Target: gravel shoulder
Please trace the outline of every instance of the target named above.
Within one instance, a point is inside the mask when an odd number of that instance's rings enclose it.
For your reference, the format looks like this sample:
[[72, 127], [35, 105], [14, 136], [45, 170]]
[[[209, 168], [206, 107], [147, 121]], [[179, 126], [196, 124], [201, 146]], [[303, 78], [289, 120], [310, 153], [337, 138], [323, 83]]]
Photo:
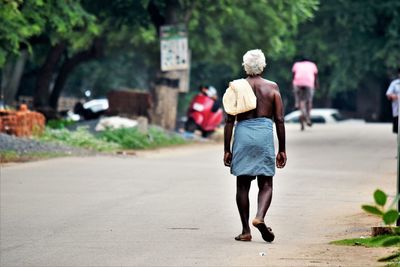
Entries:
[[73, 147], [55, 143], [39, 141], [31, 138], [24, 138], [12, 136], [6, 134], [0, 133], [0, 163], [11, 161], [28, 161], [34, 159], [46, 158], [60, 156], [81, 156], [94, 155], [95, 152], [85, 149]]

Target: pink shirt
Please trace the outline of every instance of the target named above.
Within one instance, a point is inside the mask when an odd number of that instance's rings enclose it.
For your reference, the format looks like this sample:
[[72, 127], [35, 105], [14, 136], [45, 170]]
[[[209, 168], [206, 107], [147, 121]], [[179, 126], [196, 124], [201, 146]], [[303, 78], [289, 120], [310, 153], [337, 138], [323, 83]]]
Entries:
[[293, 85], [298, 86], [305, 86], [313, 88], [315, 87], [315, 76], [318, 72], [317, 66], [312, 62], [308, 61], [300, 61], [302, 62], [297, 62], [293, 65], [292, 70], [294, 74]]

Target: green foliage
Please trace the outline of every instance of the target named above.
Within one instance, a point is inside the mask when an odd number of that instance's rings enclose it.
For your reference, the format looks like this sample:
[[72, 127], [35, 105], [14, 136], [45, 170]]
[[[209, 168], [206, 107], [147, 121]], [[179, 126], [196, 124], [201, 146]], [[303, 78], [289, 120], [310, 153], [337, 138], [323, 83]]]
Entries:
[[30, 51], [32, 48], [33, 37], [42, 36], [50, 40], [52, 44], [62, 41], [69, 43], [73, 51], [86, 47], [94, 36], [99, 34], [100, 30], [96, 23], [96, 17], [86, 12], [82, 7], [79, 0], [62, 1], [54, 0], [42, 1], [44, 0], [31, 0], [27, 1], [17, 0], [9, 0], [7, 1], [0, 1], [0, 69], [4, 64], [8, 55], [17, 55], [22, 46], [27, 46]]
[[[40, 33], [42, 29], [41, 25], [34, 23], [29, 23], [29, 17], [25, 17], [19, 8], [23, 1], [15, 0], [11, 0], [9, 1], [0, 1], [0, 68], [4, 65], [8, 53], [13, 53], [17, 54], [19, 50], [21, 43], [26, 42], [29, 37], [34, 35]], [[30, 1], [33, 6], [40, 6], [41, 1]]]
[[184, 139], [178, 135], [174, 133], [170, 133], [166, 132], [162, 129], [157, 127], [150, 127], [147, 134], [143, 133], [134, 128], [109, 129], [104, 131], [100, 133], [100, 138], [109, 142], [113, 142], [119, 144], [122, 148], [129, 149], [142, 149], [153, 148], [172, 145], [182, 144], [186, 143]]
[[[177, 3], [177, 20], [187, 24], [191, 54], [191, 89], [196, 92], [199, 84], [210, 84], [215, 86], [221, 96], [229, 80], [241, 75], [241, 57], [246, 50], [256, 48], [263, 49], [268, 59], [274, 59], [286, 58], [293, 54], [295, 50], [294, 40], [299, 23], [311, 18], [318, 6], [318, 0], [306, 0], [290, 1], [282, 0], [245, 2], [239, 0], [197, 1], [182, 0]], [[121, 87], [149, 89], [159, 67], [159, 41], [156, 27], [152, 24], [147, 7], [150, 1], [128, 1], [124, 0], [112, 1], [106, 7], [93, 0], [84, 0], [83, 5], [88, 12], [96, 15], [107, 40], [105, 57], [82, 66], [70, 77], [67, 87], [68, 93], [76, 93], [79, 88], [93, 88], [95, 95], [104, 96], [108, 90]], [[161, 0], [153, 1], [160, 10], [161, 15], [165, 15], [168, 2]], [[179, 110], [181, 114], [185, 112], [188, 103], [187, 97], [183, 97], [180, 102]]]
[[362, 209], [367, 212], [375, 215], [381, 216], [383, 215], [382, 211], [378, 208], [374, 206], [368, 205], [362, 205]]
[[189, 93], [179, 95], [178, 104], [178, 115], [182, 115], [183, 116], [187, 114], [188, 106], [189, 108], [190, 103], [194, 97], [198, 94], [198, 91], [192, 90], [194, 91], [187, 92]]
[[355, 90], [362, 86], [364, 90], [372, 81], [386, 79], [387, 71], [399, 67], [400, 57], [400, 15], [400, 2], [396, 0], [377, 1], [373, 0], [355, 0], [351, 1], [341, 0], [335, 1], [321, 0], [320, 8], [315, 14], [315, 18], [300, 26], [297, 43], [298, 55], [302, 55], [312, 59], [318, 63], [322, 89], [328, 94], [334, 95], [340, 92]]
[[95, 135], [89, 132], [86, 127], [80, 127], [75, 131], [70, 131], [60, 126], [60, 124], [56, 124], [57, 129], [52, 129], [48, 126], [43, 135], [37, 137], [40, 141], [53, 142], [71, 146], [99, 151], [110, 152], [119, 149], [144, 149], [155, 148], [173, 145], [185, 144], [186, 142], [182, 137], [174, 133], [167, 132], [161, 128], [154, 126], [150, 127], [147, 134], [142, 133], [135, 128], [108, 129]]
[[387, 199], [387, 195], [383, 191], [378, 189], [374, 193], [374, 199], [377, 204], [383, 207], [386, 203]]
[[66, 129], [54, 129], [46, 128], [46, 129], [43, 135], [39, 137], [41, 141], [46, 141], [55, 142], [72, 146], [77, 147], [99, 151], [111, 151], [119, 148], [118, 144], [114, 143], [114, 142], [102, 140], [97, 138], [92, 134], [88, 132], [87, 128], [83, 127], [78, 127], [77, 131], [70, 131]]
[[375, 247], [400, 247], [400, 236], [398, 235], [384, 235], [380, 236], [365, 238], [361, 238], [349, 239], [339, 240], [331, 242], [331, 244], [340, 245], [356, 246]]
[[383, 257], [378, 260], [380, 262], [394, 262], [394, 264], [392, 265], [388, 265], [387, 267], [393, 266], [394, 267], [398, 267], [398, 263], [400, 262], [400, 251], [397, 251], [388, 256]]
[[397, 220], [399, 216], [399, 212], [396, 210], [389, 210], [383, 214], [383, 217], [382, 217], [385, 224], [388, 225], [394, 224]]
[[[393, 228], [394, 234], [382, 235], [373, 237], [348, 239], [338, 240], [330, 242], [330, 244], [338, 245], [353, 246], [376, 247], [395, 247], [400, 248], [400, 230], [397, 226]], [[398, 266], [400, 258], [400, 250], [392, 253], [388, 256], [383, 257], [378, 260], [380, 262], [392, 262], [395, 264], [387, 266]]]
[[48, 127], [52, 129], [63, 129], [68, 126], [73, 125], [75, 122], [71, 120], [63, 119], [58, 119], [56, 120], [49, 120], [46, 125]]
[[1, 151], [0, 156], [0, 161], [1, 163], [6, 162], [12, 162], [16, 160], [19, 156], [15, 151], [7, 150], [5, 151]]
[[318, 1], [313, 0], [289, 1], [276, 0], [250, 1], [228, 0], [226, 1], [216, 1], [211, 5], [206, 1], [199, 5], [193, 10], [192, 18], [188, 24], [190, 39], [190, 46], [193, 51], [193, 62], [198, 60], [212, 64], [222, 64], [233, 67], [236, 72], [241, 69], [240, 61], [243, 54], [250, 49], [259, 48], [266, 52], [267, 59], [274, 58], [290, 57], [295, 52], [293, 39], [297, 31], [298, 24], [312, 17], [313, 13], [317, 9]]
[[393, 208], [397, 202], [399, 198], [399, 196], [395, 197], [392, 203], [389, 207], [385, 208], [385, 205], [387, 201], [387, 194], [378, 188], [373, 194], [375, 202], [376, 205], [362, 205], [362, 209], [368, 213], [380, 217], [385, 225], [391, 225], [395, 223], [399, 217], [399, 212], [395, 209]]
[[[68, 84], [69, 88], [93, 88], [94, 95], [104, 95], [110, 89], [122, 87], [136, 87], [148, 89], [159, 67], [159, 47], [158, 30], [152, 22], [152, 15], [148, 8], [151, 3], [157, 7], [164, 23], [170, 23], [174, 20], [187, 25], [192, 58], [194, 84], [203, 83], [212, 83], [220, 88], [225, 86], [227, 81], [237, 76], [241, 68], [240, 63], [241, 57], [247, 49], [260, 48], [266, 52], [268, 59], [287, 57], [294, 54], [294, 39], [299, 23], [311, 18], [317, 8], [318, 0], [299, 0], [295, 1], [279, 0], [244, 1], [238, 0], [197, 1], [185, 0], [176, 1], [154, 0], [118, 0], [112, 1], [80, 0], [61, 1], [55, 0], [35, 0], [29, 1], [12, 0], [6, 1], [7, 9], [1, 9], [0, 18], [4, 23], [0, 25], [0, 39], [0, 69], [9, 54], [18, 54], [23, 42], [31, 49], [33, 56], [26, 66], [33, 72], [39, 70], [48, 52], [49, 44], [66, 43], [67, 47], [63, 56], [57, 66], [80, 50], [90, 47], [94, 36], [100, 35], [106, 58], [84, 66], [74, 73]], [[170, 10], [175, 10], [176, 18], [167, 17]], [[55, 75], [60, 68], [54, 68]], [[212, 66], [205, 70], [204, 65]]]

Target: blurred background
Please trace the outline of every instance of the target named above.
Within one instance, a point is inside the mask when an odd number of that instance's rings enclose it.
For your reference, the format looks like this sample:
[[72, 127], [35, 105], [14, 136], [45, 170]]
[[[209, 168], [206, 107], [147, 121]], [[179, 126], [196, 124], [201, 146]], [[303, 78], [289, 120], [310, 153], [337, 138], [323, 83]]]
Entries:
[[[241, 66], [243, 54], [248, 50], [258, 48], [266, 54], [268, 64], [264, 77], [279, 83], [287, 114], [295, 108], [291, 87], [292, 65], [296, 60], [305, 57], [316, 63], [319, 69], [320, 89], [315, 92], [314, 108], [336, 108], [348, 116], [374, 122], [391, 121], [391, 107], [385, 96], [389, 83], [394, 77], [400, 61], [400, 2], [396, 0], [377, 1], [373, 0], [266, 0], [251, 1], [233, 0], [207, 0], [201, 1], [179, 0], [70, 0], [66, 1], [50, 0], [10, 0], [0, 2], [0, 49], [1, 95], [2, 106], [12, 109], [25, 102], [29, 108], [42, 112], [48, 118], [56, 118], [74, 107], [78, 101], [82, 103], [91, 99], [110, 99], [110, 92], [125, 91], [149, 94], [149, 100], [137, 101], [139, 106], [146, 102], [144, 115], [153, 123], [172, 129], [176, 127], [175, 119], [186, 114], [190, 101], [198, 93], [200, 84], [212, 85], [221, 97], [230, 81], [245, 76]], [[171, 52], [173, 57], [180, 53], [163, 46], [161, 42], [183, 37], [184, 58], [182, 66], [169, 68], [162, 61], [168, 60], [166, 53]], [[162, 27], [168, 25], [179, 25], [174, 28], [161, 31]], [[114, 107], [119, 105], [117, 100], [113, 101]]]

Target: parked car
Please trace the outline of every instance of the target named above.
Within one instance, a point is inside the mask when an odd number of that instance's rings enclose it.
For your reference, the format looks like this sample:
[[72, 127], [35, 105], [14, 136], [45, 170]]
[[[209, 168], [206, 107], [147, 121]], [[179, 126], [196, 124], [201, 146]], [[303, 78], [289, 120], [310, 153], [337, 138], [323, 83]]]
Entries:
[[[312, 123], [335, 123], [345, 120], [339, 111], [340, 110], [334, 109], [312, 109], [310, 115]], [[299, 123], [300, 113], [301, 112], [297, 110], [290, 113], [285, 116], [285, 122], [292, 123]]]

